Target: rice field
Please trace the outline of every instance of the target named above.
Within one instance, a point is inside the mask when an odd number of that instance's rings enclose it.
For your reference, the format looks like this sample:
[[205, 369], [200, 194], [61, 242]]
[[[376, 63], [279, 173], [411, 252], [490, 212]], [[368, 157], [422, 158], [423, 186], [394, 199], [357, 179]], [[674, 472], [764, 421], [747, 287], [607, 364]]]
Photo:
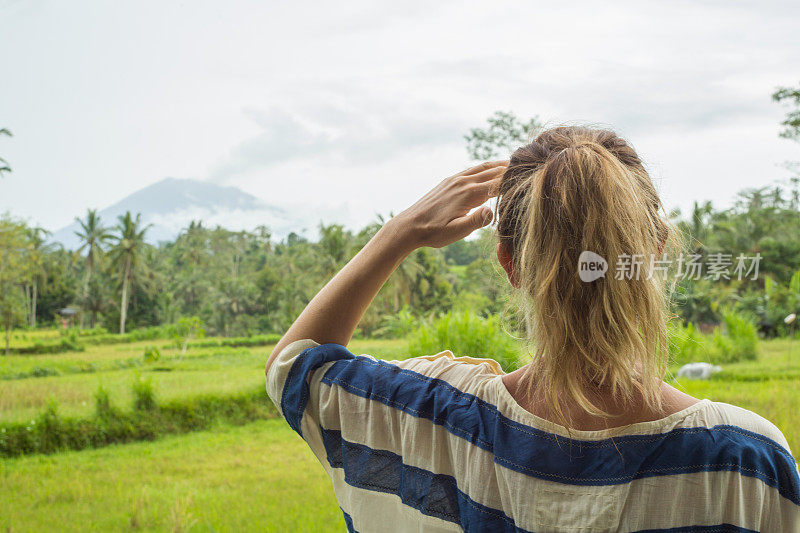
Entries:
[[[159, 399], [168, 400], [203, 394], [230, 394], [264, 387], [264, 365], [273, 346], [246, 348], [210, 348], [189, 349], [184, 357], [180, 357], [180, 350], [171, 343], [163, 340], [125, 344], [87, 346], [85, 351], [48, 355], [0, 356], [0, 422], [20, 422], [33, 419], [51, 401], [57, 402], [61, 414], [69, 416], [89, 415], [94, 409], [94, 395], [100, 386], [107, 390], [112, 400], [118, 407], [127, 408], [132, 402], [131, 385], [140, 376], [150, 380]], [[402, 357], [404, 341], [353, 341], [351, 350], [388, 358]], [[158, 347], [162, 358], [153, 363], [144, 363], [143, 352], [148, 345]], [[38, 368], [44, 374], [55, 371], [59, 374], [19, 379], [7, 379], [22, 374], [34, 372]]]
[[[261, 420], [237, 427], [223, 425], [210, 430], [103, 448], [0, 460], [0, 531], [37, 531], [51, 529], [55, 523], [64, 531], [136, 530], [153, 531], [342, 531], [344, 525], [328, 479], [319, 463], [298, 436], [281, 419]], [[128, 410], [132, 401], [131, 384], [140, 376], [150, 380], [159, 399], [183, 398], [208, 393], [223, 395], [263, 388], [263, 365], [273, 346], [245, 348], [190, 348], [184, 357], [168, 340], [89, 346], [83, 352], [0, 357], [0, 423], [33, 420], [50, 401], [57, 401], [61, 414], [87, 417], [94, 408], [94, 393], [100, 385], [108, 391], [113, 404]], [[777, 425], [784, 433], [795, 455], [800, 447], [800, 342], [785, 339], [759, 342], [759, 360], [728, 365], [722, 372], [709, 381], [674, 380], [670, 383], [693, 396], [736, 404], [759, 413]], [[350, 344], [351, 351], [392, 359], [405, 357], [406, 340], [361, 340]], [[143, 354], [146, 346], [159, 347], [161, 359], [145, 364]], [[44, 377], [27, 376], [35, 371]]]
[[58, 531], [217, 531], [344, 531], [344, 524], [329, 481], [319, 463], [302, 440], [282, 420], [274, 419], [241, 426], [166, 438], [153, 442], [144, 442], [48, 456], [30, 456], [0, 461], [0, 530], [6, 532], [53, 531], [56, 524]]

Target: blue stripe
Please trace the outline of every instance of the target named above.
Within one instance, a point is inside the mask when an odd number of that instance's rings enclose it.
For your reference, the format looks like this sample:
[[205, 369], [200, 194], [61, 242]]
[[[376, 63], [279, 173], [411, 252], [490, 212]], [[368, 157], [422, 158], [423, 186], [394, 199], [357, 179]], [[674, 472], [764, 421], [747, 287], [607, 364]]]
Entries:
[[[403, 463], [401, 456], [389, 451], [375, 449], [343, 439], [340, 431], [320, 427], [328, 461], [331, 467], [343, 469], [345, 482], [357, 488], [398, 495], [403, 503], [425, 514], [458, 524], [466, 531], [496, 531], [522, 533], [528, 532], [517, 526], [512, 518], [508, 517], [503, 511], [485, 506], [474, 501], [457, 488], [456, 480], [450, 476], [438, 474]], [[726, 523], [715, 525], [697, 525], [660, 529], [639, 530], [635, 533], [689, 533], [693, 532], [718, 533], [758, 533], [752, 530]], [[351, 516], [342, 510], [349, 533], [354, 531]]]
[[[473, 395], [462, 392], [443, 380], [428, 377], [386, 362], [351, 354], [351, 358], [335, 362], [325, 374], [321, 382], [341, 387], [352, 394], [373, 400], [442, 426], [453, 434], [493, 454], [498, 464], [533, 477], [577, 485], [599, 485], [620, 484], [646, 477], [708, 471], [732, 471], [760, 479], [794, 503], [800, 506], [800, 482], [793, 457], [777, 443], [762, 435], [734, 426], [719, 425], [714, 427], [677, 428], [666, 433], [651, 435], [630, 435], [596, 441], [568, 439], [511, 420], [499, 413], [495, 406]], [[341, 354], [342, 346], [322, 345], [317, 356], [327, 361], [343, 357], [329, 357], [326, 353]]]
[[758, 533], [758, 531], [745, 528], [726, 523], [717, 525], [701, 526], [697, 525], [671, 528], [667, 529], [656, 529], [640, 530], [633, 533], [691, 533], [695, 532], [716, 533]]
[[356, 488], [398, 495], [403, 503], [427, 515], [458, 524], [466, 531], [488, 531], [526, 533], [523, 529], [516, 526], [513, 520], [500, 510], [487, 507], [474, 501], [458, 488], [454, 477], [435, 473], [403, 463], [401, 455], [385, 450], [379, 450], [343, 439], [340, 431], [320, 427], [328, 461], [331, 467], [343, 469], [345, 482]]
[[353, 525], [353, 522], [351, 516], [340, 507], [341, 512], [342, 511], [344, 519], [347, 529], [348, 533], [357, 533]]
[[310, 391], [307, 380], [309, 374], [327, 362], [345, 359], [353, 359], [354, 355], [343, 346], [336, 344], [325, 344], [303, 350], [295, 359], [285, 381], [281, 398], [281, 410], [285, 419], [294, 430], [302, 437], [301, 426], [302, 417], [307, 405]]

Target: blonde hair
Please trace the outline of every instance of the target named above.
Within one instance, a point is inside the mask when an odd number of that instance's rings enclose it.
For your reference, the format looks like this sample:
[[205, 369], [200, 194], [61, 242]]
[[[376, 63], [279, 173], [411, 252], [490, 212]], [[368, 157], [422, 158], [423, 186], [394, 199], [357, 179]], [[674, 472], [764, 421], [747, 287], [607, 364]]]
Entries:
[[[668, 219], [653, 184], [636, 152], [612, 131], [574, 126], [551, 128], [539, 134], [533, 142], [515, 151], [501, 180], [497, 210], [497, 237], [511, 254], [519, 308], [527, 336], [527, 348], [534, 356], [520, 380], [527, 397], [542, 399], [559, 421], [569, 426], [562, 407], [573, 404], [590, 414], [608, 418], [612, 417], [586, 394], [605, 387], [625, 405], [639, 397], [651, 409], [662, 411], [660, 388], [668, 361], [667, 325], [670, 301], [664, 283], [651, 262], [679, 247], [678, 233]], [[587, 250], [606, 258], [609, 267], [604, 277], [585, 283], [579, 276], [579, 256]], [[630, 258], [630, 264], [640, 263], [637, 276], [633, 269], [620, 277], [615, 270], [618, 258]]]

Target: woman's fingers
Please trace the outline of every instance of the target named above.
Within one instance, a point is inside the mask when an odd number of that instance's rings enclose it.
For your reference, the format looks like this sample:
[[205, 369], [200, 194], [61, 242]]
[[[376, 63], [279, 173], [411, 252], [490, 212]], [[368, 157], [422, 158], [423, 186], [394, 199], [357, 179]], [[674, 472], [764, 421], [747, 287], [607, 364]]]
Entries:
[[496, 166], [489, 169], [473, 174], [462, 176], [458, 178], [468, 182], [477, 183], [486, 181], [501, 177], [507, 168], [507, 166]]
[[476, 230], [489, 224], [493, 218], [491, 209], [485, 206], [483, 206], [471, 213], [453, 220], [447, 225], [446, 230], [449, 235], [448, 241], [452, 242], [464, 238]]
[[499, 186], [501, 179], [500, 175], [495, 178], [482, 182], [469, 185], [470, 188], [476, 200], [476, 205], [479, 205], [489, 199], [498, 195], [499, 191]]
[[499, 160], [480, 164], [443, 180], [418, 201], [395, 218], [403, 217], [411, 231], [416, 233], [416, 238], [419, 246], [428, 246], [441, 247], [465, 237], [477, 229], [490, 224], [493, 217], [491, 209], [481, 205], [498, 195], [500, 182], [508, 164], [508, 160]]
[[470, 168], [455, 175], [457, 176], [470, 176], [488, 170], [501, 166], [505, 167], [509, 164], [509, 160], [500, 160], [494, 161], [485, 162]]

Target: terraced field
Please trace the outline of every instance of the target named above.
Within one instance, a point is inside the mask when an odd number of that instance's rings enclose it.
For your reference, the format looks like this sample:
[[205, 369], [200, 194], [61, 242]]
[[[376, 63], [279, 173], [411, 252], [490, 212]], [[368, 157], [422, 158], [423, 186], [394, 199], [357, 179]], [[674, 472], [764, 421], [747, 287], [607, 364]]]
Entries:
[[[265, 416], [241, 425], [219, 423], [200, 431], [162, 436], [153, 442], [135, 442], [98, 448], [0, 459], [0, 528], [9, 531], [47, 530], [54, 522], [67, 531], [109, 530], [242, 531], [341, 531], [344, 525], [329, 483], [317, 460], [282, 420]], [[85, 351], [45, 355], [14, 355], [0, 358], [0, 430], [10, 424], [32, 424], [47, 405], [56, 405], [60, 416], [80, 418], [93, 416], [97, 388], [105, 388], [112, 404], [122, 411], [133, 409], [132, 383], [148, 379], [158, 401], [188, 401], [197, 396], [211, 396], [220, 399], [263, 389], [263, 366], [272, 345], [241, 348], [215, 347], [191, 347], [183, 357], [169, 340], [150, 341], [86, 346]], [[767, 417], [784, 432], [794, 453], [800, 446], [800, 342], [777, 340], [760, 342], [758, 361], [733, 364], [709, 381], [672, 381], [676, 386], [697, 397], [737, 404]], [[353, 341], [351, 351], [392, 359], [405, 357], [405, 340]], [[143, 355], [146, 346], [158, 347], [162, 358], [146, 364]], [[15, 343], [31, 342], [19, 336]]]

